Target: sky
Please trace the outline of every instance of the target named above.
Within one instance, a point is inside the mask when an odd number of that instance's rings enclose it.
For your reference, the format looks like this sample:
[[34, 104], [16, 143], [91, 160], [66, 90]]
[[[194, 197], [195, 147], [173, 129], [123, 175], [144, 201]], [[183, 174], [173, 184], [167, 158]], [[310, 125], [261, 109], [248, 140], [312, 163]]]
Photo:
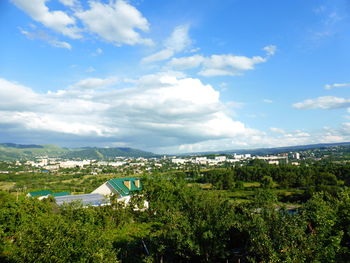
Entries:
[[171, 1], [157, 0], [0, 0], [0, 141], [27, 144], [55, 144], [66, 147], [96, 146], [103, 147], [130, 147], [160, 153], [179, 153], [273, 147], [350, 141], [350, 0], [344, 0], [175, 0]]

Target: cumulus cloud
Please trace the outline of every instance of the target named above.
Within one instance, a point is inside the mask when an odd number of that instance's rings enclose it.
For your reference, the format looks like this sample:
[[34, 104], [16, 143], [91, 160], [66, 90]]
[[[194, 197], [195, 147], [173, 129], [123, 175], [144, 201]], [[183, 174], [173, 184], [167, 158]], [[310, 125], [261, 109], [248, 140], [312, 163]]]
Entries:
[[11, 0], [16, 6], [28, 14], [32, 19], [57, 32], [74, 39], [81, 38], [80, 29], [76, 25], [75, 18], [70, 16], [66, 13], [62, 11], [50, 11], [48, 7], [44, 3], [48, 0], [33, 0], [29, 1], [25, 0]]
[[121, 0], [116, 1], [111, 1], [107, 4], [96, 1], [89, 1], [90, 9], [78, 11], [74, 14], [85, 24], [89, 31], [96, 34], [107, 42], [111, 42], [117, 45], [126, 44], [131, 45], [140, 44], [151, 45], [152, 41], [146, 38], [142, 38], [138, 31], [149, 32], [149, 24], [147, 20], [136, 8], [125, 1]]
[[323, 87], [327, 90], [328, 90], [339, 87], [350, 87], [350, 83], [336, 83], [332, 84], [327, 84]]
[[142, 148], [158, 148], [167, 145], [178, 145], [216, 139], [230, 138], [256, 133], [256, 131], [248, 128], [241, 122], [233, 120], [226, 112], [226, 106], [220, 100], [220, 94], [212, 86], [203, 84], [199, 79], [189, 78], [179, 78], [168, 74], [162, 74], [148, 75], [135, 80], [132, 87], [126, 88], [115, 87], [117, 80], [113, 78], [100, 79], [92, 78], [82, 80], [65, 89], [44, 94], [36, 93], [32, 89], [0, 78], [1, 115], [0, 126], [9, 125], [16, 126], [17, 132], [25, 130], [30, 138], [31, 131], [46, 133], [49, 138], [53, 133], [79, 136], [90, 136], [94, 142], [98, 138], [103, 138], [107, 141], [112, 142], [120, 141]]
[[[91, 33], [95, 34], [105, 41], [110, 42], [118, 46], [123, 44], [132, 45], [138, 44], [151, 45], [153, 44], [152, 40], [141, 36], [140, 32], [149, 32], [149, 24], [147, 20], [134, 6], [123, 0], [112, 0], [108, 3], [104, 3], [96, 0], [88, 1], [90, 9], [84, 10], [78, 1], [74, 0], [59, 0], [70, 12], [59, 10], [50, 11], [46, 4], [47, 0], [11, 0], [15, 5], [26, 13], [34, 20], [40, 23], [46, 27], [73, 39], [78, 39], [83, 37], [83, 33]], [[70, 49], [70, 45], [66, 42], [61, 42], [54, 40], [49, 42], [54, 46], [66, 48]], [[86, 28], [78, 28], [77, 23], [79, 19]], [[95, 55], [102, 54], [98, 52], [98, 48]]]
[[25, 109], [29, 107], [34, 104], [38, 99], [38, 95], [31, 89], [19, 84], [0, 78], [0, 109], [2, 110]]
[[201, 68], [198, 74], [204, 76], [208, 77], [217, 76], [231, 76], [238, 75], [242, 74], [242, 72], [255, 69], [255, 65], [266, 62], [270, 56], [272, 56], [275, 52], [276, 46], [268, 46], [263, 49], [267, 52], [267, 57], [257, 56], [250, 57], [234, 55], [231, 54], [213, 55], [207, 57], [200, 55], [195, 55], [186, 57], [174, 58], [168, 63], [168, 66], [173, 67], [177, 69], [187, 69], [200, 67]]
[[171, 58], [175, 54], [184, 50], [190, 46], [192, 42], [188, 34], [189, 29], [189, 25], [180, 25], [175, 28], [172, 33], [164, 42], [164, 49], [161, 50], [155, 53], [143, 58], [141, 62], [144, 63], [152, 63], [154, 62], [166, 60]]
[[297, 109], [333, 109], [350, 107], [350, 99], [341, 98], [332, 96], [322, 96], [324, 97], [320, 97], [313, 99], [309, 99], [302, 102], [297, 103], [293, 104], [293, 107]]
[[104, 78], [90, 78], [81, 80], [64, 89], [46, 93], [38, 93], [27, 87], [5, 79], [0, 80], [0, 135], [3, 139], [14, 138], [18, 141], [30, 143], [36, 142], [45, 143], [44, 139], [56, 144], [59, 138], [66, 143], [84, 145], [111, 145], [115, 143], [122, 143], [129, 146], [161, 152], [181, 152], [260, 147], [269, 147], [295, 145], [325, 142], [345, 141], [350, 140], [350, 123], [346, 122], [337, 128], [328, 128], [311, 134], [303, 130], [288, 131], [272, 126], [267, 133], [247, 127], [240, 121], [235, 120], [229, 115], [228, 105], [220, 100], [220, 93], [214, 89], [211, 85], [207, 85], [198, 79], [186, 77], [175, 77], [176, 74], [160, 73], [152, 75], [147, 75], [126, 83], [128, 87], [123, 87], [124, 83], [114, 77]]

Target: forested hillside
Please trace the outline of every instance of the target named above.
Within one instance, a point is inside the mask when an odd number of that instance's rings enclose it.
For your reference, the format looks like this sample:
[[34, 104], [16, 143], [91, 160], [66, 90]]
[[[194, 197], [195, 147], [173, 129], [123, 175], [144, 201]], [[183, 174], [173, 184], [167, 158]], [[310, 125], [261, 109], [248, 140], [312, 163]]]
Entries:
[[109, 159], [117, 157], [146, 157], [144, 158], [156, 157], [157, 155], [150, 152], [125, 147], [103, 148], [92, 147], [78, 148], [64, 148], [54, 145], [25, 145], [8, 143], [0, 144], [0, 160], [10, 161], [21, 160], [30, 160], [39, 157], [60, 158], [73, 159], [71, 158], [80, 159], [96, 159], [98, 160]]

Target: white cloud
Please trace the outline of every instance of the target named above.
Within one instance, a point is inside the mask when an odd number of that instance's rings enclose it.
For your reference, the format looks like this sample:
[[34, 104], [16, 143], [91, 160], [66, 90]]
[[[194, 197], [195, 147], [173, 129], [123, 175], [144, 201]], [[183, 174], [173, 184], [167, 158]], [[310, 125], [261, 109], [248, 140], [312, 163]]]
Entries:
[[51, 40], [48, 42], [53, 46], [59, 48], [63, 48], [71, 50], [72, 48], [72, 46], [68, 43], [63, 41]]
[[165, 48], [160, 51], [143, 58], [141, 61], [143, 63], [152, 63], [154, 62], [166, 60], [170, 58], [175, 54], [179, 52], [183, 51], [191, 45], [192, 41], [188, 35], [189, 27], [188, 25], [180, 25], [175, 28], [172, 33], [164, 42], [164, 46]]
[[174, 55], [174, 51], [170, 49], [164, 49], [160, 51], [149, 56], [145, 57], [140, 61], [143, 63], [152, 63], [154, 62], [166, 60], [170, 58]]
[[184, 50], [191, 45], [192, 41], [188, 35], [189, 27], [188, 25], [181, 25], [176, 27], [169, 38], [165, 40], [164, 44], [166, 48], [174, 51], [175, 52], [180, 52]]
[[267, 55], [270, 56], [274, 55], [277, 49], [278, 48], [274, 45], [268, 45], [270, 46], [266, 46], [262, 49], [265, 51], [266, 51]]
[[350, 107], [350, 99], [346, 99], [332, 96], [324, 96], [322, 97], [317, 97], [319, 98], [305, 100], [305, 101], [293, 104], [293, 107], [299, 109], [333, 109]]
[[93, 78], [82, 80], [65, 89], [45, 94], [39, 94], [28, 88], [0, 78], [1, 115], [0, 128], [9, 124], [16, 125], [19, 131], [25, 129], [27, 135], [34, 134], [29, 131], [80, 136], [89, 136], [103, 138], [109, 141], [123, 141], [141, 148], [160, 147], [167, 145], [177, 145], [189, 142], [193, 143], [207, 140], [228, 138], [255, 133], [255, 131], [246, 127], [242, 122], [233, 120], [226, 113], [226, 106], [220, 100], [220, 94], [212, 86], [203, 84], [200, 80], [191, 78], [178, 78], [170, 74], [147, 75], [133, 82], [133, 87], [127, 88], [114, 88], [104, 89], [116, 84], [116, 79], [112, 78], [101, 79]]
[[16, 6], [28, 14], [34, 20], [41, 23], [45, 26], [58, 32], [64, 35], [74, 39], [81, 38], [80, 29], [76, 26], [76, 22], [74, 18], [70, 16], [66, 13], [62, 11], [50, 11], [45, 4], [46, 0], [30, 0], [32, 1], [24, 0], [11, 0]]
[[38, 100], [38, 95], [29, 88], [19, 84], [0, 78], [0, 110], [4, 110], [9, 109], [9, 110], [16, 109], [25, 109], [27, 108]]
[[100, 125], [89, 122], [86, 118], [80, 118], [78, 121], [76, 118], [72, 118], [67, 115], [55, 115], [46, 113], [24, 112], [2, 112], [2, 123], [19, 123], [24, 126], [22, 127], [29, 131], [37, 130], [53, 132], [59, 132], [65, 134], [84, 136], [84, 135], [97, 136], [108, 136], [109, 132], [114, 132], [108, 128], [104, 127]]
[[255, 69], [255, 65], [266, 62], [269, 57], [273, 55], [276, 48], [275, 46], [269, 46], [264, 48], [268, 50], [267, 53], [267, 57], [255, 56], [251, 57], [232, 55], [233, 54], [212, 55], [207, 57], [200, 55], [195, 55], [186, 57], [174, 58], [168, 63], [168, 66], [178, 69], [188, 69], [200, 67], [201, 68], [198, 74], [204, 76], [208, 77], [217, 76], [230, 76], [241, 75], [245, 71], [251, 70]]
[[146, 38], [142, 38], [137, 30], [145, 32], [149, 31], [149, 23], [136, 8], [123, 0], [119, 0], [115, 1], [111, 1], [107, 4], [102, 3], [95, 1], [89, 1], [90, 10], [76, 12], [75, 15], [82, 20], [82, 21], [90, 31], [96, 34], [106, 41], [111, 42], [117, 45], [125, 44], [132, 45], [138, 44], [151, 45], [152, 41]]
[[65, 142], [70, 140], [76, 143], [80, 141], [80, 145], [89, 145], [119, 143], [138, 148], [152, 150], [158, 152], [179, 152], [233, 149], [242, 148], [285, 146], [324, 142], [345, 141], [350, 139], [350, 123], [346, 122], [336, 129], [327, 129], [311, 133], [302, 130], [286, 131], [280, 128], [272, 127], [269, 132], [263, 132], [247, 127], [240, 121], [234, 120], [229, 113], [229, 106], [241, 106], [236, 103], [223, 103], [220, 99], [220, 93], [210, 85], [206, 85], [198, 79], [181, 76], [177, 78], [176, 73], [161, 73], [152, 75], [148, 75], [124, 83], [114, 77], [104, 78], [90, 78], [81, 80], [64, 89], [53, 92], [44, 93], [38, 93], [27, 87], [4, 79], [0, 79], [0, 138], [22, 138], [28, 142], [40, 135], [39, 142], [44, 143], [43, 138], [51, 138], [53, 143], [57, 143], [58, 138]]
[[251, 58], [243, 56], [238, 56], [227, 54], [229, 55], [213, 55], [205, 59], [203, 63], [203, 67], [198, 74], [200, 75], [209, 77], [214, 76], [221, 76], [228, 75], [232, 76], [236, 75], [240, 75], [242, 71], [253, 70], [256, 64], [262, 63], [268, 61], [264, 58], [259, 56], [255, 56]]
[[38, 39], [45, 41], [51, 45], [52, 46], [58, 48], [62, 48], [70, 50], [72, 49], [72, 46], [68, 43], [64, 41], [60, 41], [47, 34], [45, 31], [34, 31], [30, 32], [25, 30], [21, 28], [19, 28], [20, 32], [24, 35], [29, 39], [31, 40]]
[[77, 0], [59, 0], [59, 2], [60, 2], [64, 5], [66, 6], [73, 7], [76, 5], [77, 5]]
[[323, 87], [327, 90], [328, 90], [338, 87], [350, 87], [350, 83], [336, 83], [332, 84], [327, 84]]
[[170, 66], [179, 69], [187, 69], [199, 67], [203, 62], [205, 59], [203, 56], [199, 55], [193, 55], [193, 56], [178, 58], [174, 58], [167, 64]]
[[104, 78], [106, 79], [98, 78], [90, 78], [84, 79], [71, 86], [71, 88], [88, 89], [96, 89], [108, 87], [113, 85], [117, 83], [118, 79], [114, 77], [109, 77], [111, 78]]
[[269, 99], [263, 99], [263, 102], [266, 103], [270, 104], [274, 102], [273, 101]]

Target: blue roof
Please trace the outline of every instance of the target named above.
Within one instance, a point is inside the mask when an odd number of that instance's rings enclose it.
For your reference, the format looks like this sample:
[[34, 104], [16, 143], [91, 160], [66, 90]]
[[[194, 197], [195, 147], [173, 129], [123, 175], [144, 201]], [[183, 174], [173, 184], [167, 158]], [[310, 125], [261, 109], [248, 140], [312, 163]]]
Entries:
[[83, 207], [88, 205], [93, 206], [99, 206], [104, 205], [109, 203], [109, 200], [107, 199], [103, 196], [99, 194], [93, 193], [95, 194], [87, 194], [75, 195], [57, 196], [55, 197], [56, 203], [58, 206], [62, 205], [65, 203], [69, 203], [77, 201], [82, 203]]

